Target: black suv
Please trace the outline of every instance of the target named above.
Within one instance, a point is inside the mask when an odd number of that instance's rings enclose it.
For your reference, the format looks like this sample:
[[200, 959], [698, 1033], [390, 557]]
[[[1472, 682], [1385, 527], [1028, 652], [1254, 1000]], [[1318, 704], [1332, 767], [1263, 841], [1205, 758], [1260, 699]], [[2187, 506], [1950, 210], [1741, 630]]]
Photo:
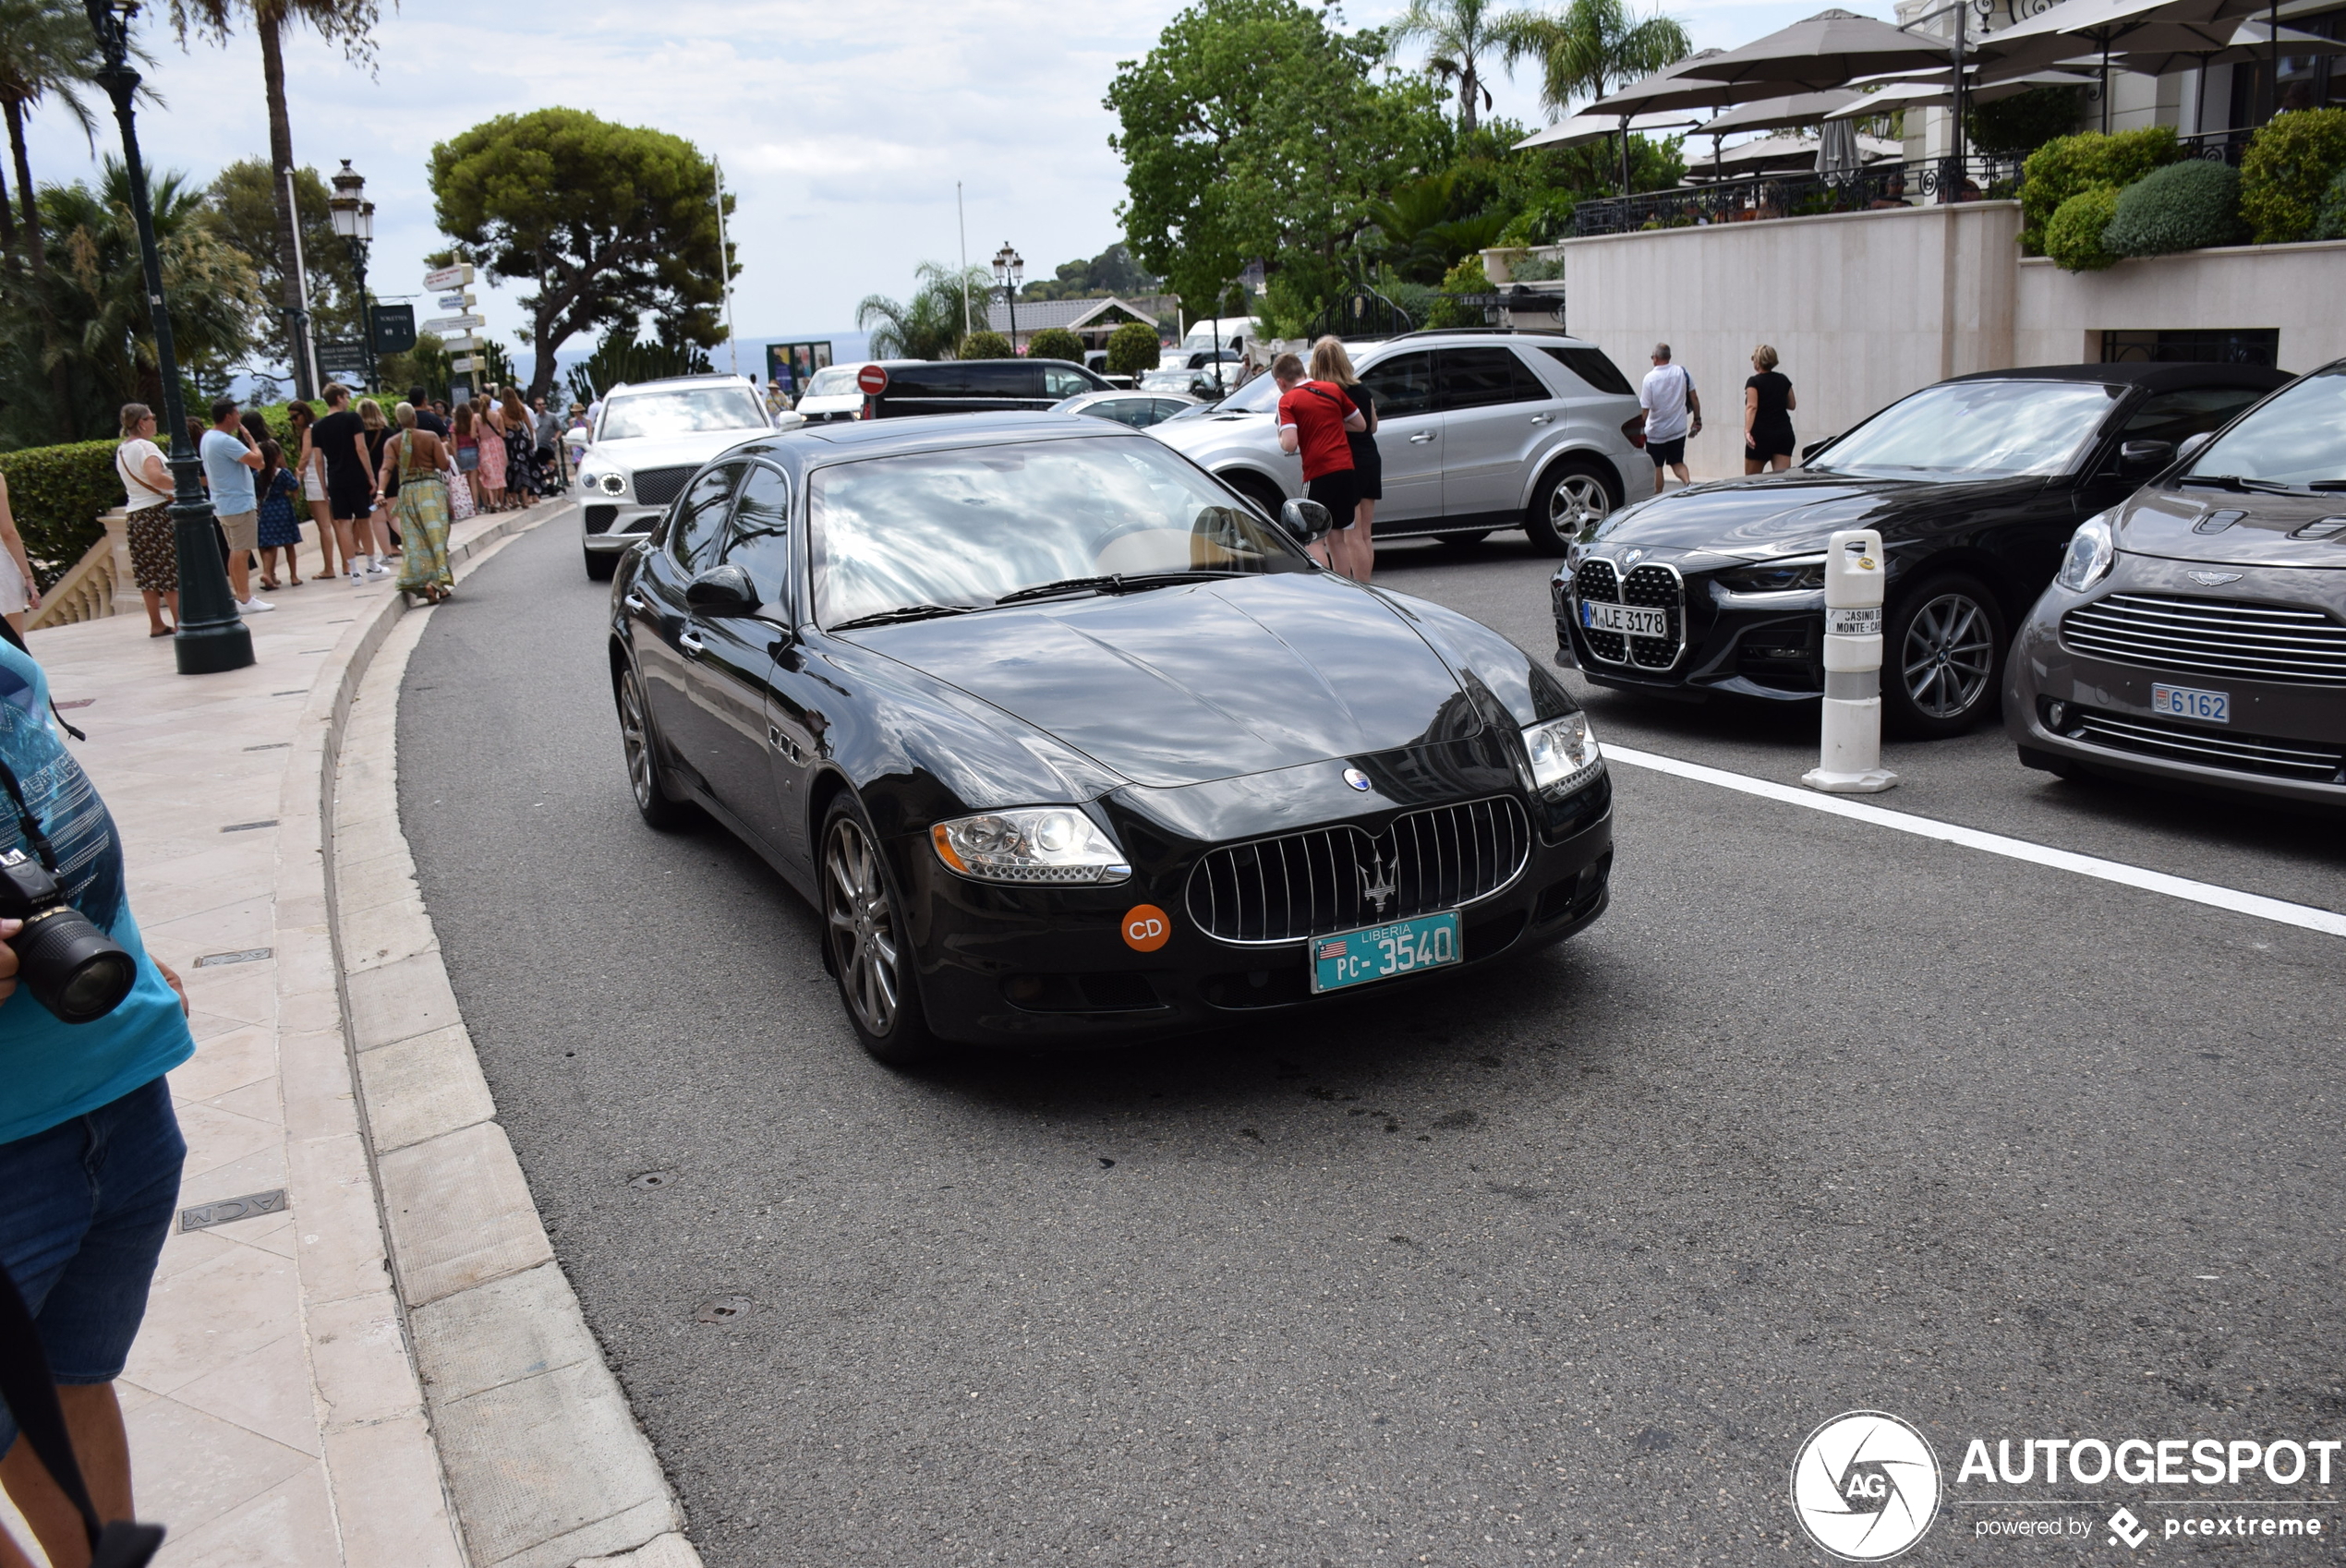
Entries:
[[930, 362], [891, 367], [888, 388], [872, 403], [873, 418], [934, 414], [1046, 410], [1070, 397], [1112, 388], [1106, 379], [1069, 361], [1010, 359]]

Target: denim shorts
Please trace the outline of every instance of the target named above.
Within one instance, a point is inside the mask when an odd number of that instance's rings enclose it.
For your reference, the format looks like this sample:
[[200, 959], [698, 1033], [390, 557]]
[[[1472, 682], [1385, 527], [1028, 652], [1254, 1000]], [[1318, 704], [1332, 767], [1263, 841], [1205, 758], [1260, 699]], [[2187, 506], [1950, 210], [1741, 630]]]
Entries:
[[[174, 1215], [186, 1151], [163, 1077], [159, 1077], [103, 1107], [0, 1148], [0, 1266], [5, 1266], [34, 1317], [55, 1383], [103, 1384], [119, 1376], [142, 1319], [156, 1263]], [[12, 1417], [0, 1408], [0, 1453], [14, 1442], [18, 1429]]]

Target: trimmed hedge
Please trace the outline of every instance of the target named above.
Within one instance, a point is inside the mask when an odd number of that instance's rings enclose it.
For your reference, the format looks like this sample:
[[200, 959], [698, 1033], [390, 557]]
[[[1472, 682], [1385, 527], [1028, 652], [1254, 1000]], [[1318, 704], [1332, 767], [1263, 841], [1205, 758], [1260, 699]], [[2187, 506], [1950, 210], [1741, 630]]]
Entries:
[[2183, 156], [2172, 127], [2153, 127], [2112, 135], [2092, 132], [2054, 139], [2028, 156], [2024, 165], [2022, 245], [2025, 255], [2049, 255], [2048, 232], [2055, 214], [2070, 199], [2097, 187], [2107, 187], [2113, 192]]
[[2331, 183], [2325, 195], [2311, 237], [2317, 240], [2346, 239], [2346, 172], [2342, 172]]
[[1161, 353], [1158, 333], [1153, 326], [1143, 322], [1131, 321], [1120, 326], [1109, 336], [1106, 345], [1106, 368], [1110, 374], [1137, 375], [1157, 368]]
[[1066, 361], [1080, 365], [1084, 362], [1086, 347], [1080, 336], [1063, 328], [1051, 328], [1035, 332], [1029, 340], [1028, 354], [1029, 358]]
[[2104, 235], [2114, 216], [2120, 193], [2114, 187], [2097, 185], [2066, 199], [2045, 226], [2044, 253], [2064, 270], [2075, 271], [2105, 270], [2120, 259], [2104, 247]]
[[2231, 244], [2240, 236], [2240, 175], [2226, 164], [2204, 160], [2189, 160], [2159, 168], [2120, 192], [2111, 220], [2100, 238], [2101, 247], [2120, 257], [2143, 257]]
[[2255, 132], [2242, 158], [2242, 213], [2258, 244], [2284, 243], [2311, 238], [2328, 189], [2346, 169], [2346, 109], [2294, 110], [2279, 115]]
[[0, 475], [6, 477], [12, 515], [44, 593], [104, 534], [99, 515], [125, 502], [125, 489], [115, 469], [115, 440], [96, 440], [0, 452]]
[[956, 351], [956, 357], [964, 360], [1010, 358], [1016, 356], [1008, 337], [989, 330], [979, 330], [963, 339]]

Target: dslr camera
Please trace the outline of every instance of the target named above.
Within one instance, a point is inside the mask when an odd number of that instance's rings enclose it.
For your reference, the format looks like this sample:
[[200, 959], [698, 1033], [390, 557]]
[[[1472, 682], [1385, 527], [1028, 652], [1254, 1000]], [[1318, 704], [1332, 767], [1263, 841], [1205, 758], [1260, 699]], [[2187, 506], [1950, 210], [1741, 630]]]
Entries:
[[69, 903], [55, 874], [18, 848], [0, 851], [0, 917], [22, 921], [22, 929], [7, 941], [18, 957], [18, 979], [38, 1001], [65, 1023], [84, 1023], [105, 1016], [124, 1000], [137, 982], [137, 964], [131, 955]]

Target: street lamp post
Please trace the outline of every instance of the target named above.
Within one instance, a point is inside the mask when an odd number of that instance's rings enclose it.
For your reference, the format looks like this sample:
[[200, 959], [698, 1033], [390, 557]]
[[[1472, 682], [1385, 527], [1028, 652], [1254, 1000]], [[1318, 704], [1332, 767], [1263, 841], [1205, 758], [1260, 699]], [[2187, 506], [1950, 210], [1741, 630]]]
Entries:
[[174, 517], [177, 561], [179, 603], [175, 648], [177, 669], [186, 675], [242, 669], [255, 662], [250, 634], [236, 608], [218, 546], [213, 509], [199, 477], [200, 459], [189, 440], [147, 182], [136, 136], [133, 103], [141, 78], [128, 64], [128, 30], [138, 0], [85, 0], [85, 6], [105, 62], [96, 78], [111, 97], [121, 129], [126, 169], [140, 250], [175, 482]]
[[1003, 288], [1009, 317], [1010, 335], [1014, 355], [1017, 350], [1017, 332], [1015, 319], [1015, 294], [1023, 282], [1023, 259], [1007, 241], [991, 261], [998, 284]]
[[369, 390], [374, 390], [377, 380], [371, 300], [366, 286], [366, 263], [370, 243], [374, 203], [364, 199], [365, 178], [353, 170], [349, 160], [343, 160], [340, 172], [332, 177], [334, 194], [328, 202], [333, 231], [347, 242], [352, 258], [361, 307], [361, 338], [364, 347]]

